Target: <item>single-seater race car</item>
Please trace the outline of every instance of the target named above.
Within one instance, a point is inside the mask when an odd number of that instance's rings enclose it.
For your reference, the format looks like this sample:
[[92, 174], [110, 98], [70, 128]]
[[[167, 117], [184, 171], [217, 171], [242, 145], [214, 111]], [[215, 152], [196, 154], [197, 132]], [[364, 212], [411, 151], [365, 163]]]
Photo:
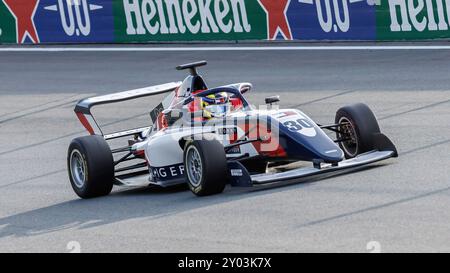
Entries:
[[[207, 64], [203, 61], [177, 66], [177, 70], [190, 70], [190, 75], [182, 82], [175, 82], [129, 91], [84, 99], [78, 102], [74, 110], [77, 116], [90, 135], [74, 139], [69, 146], [67, 160], [69, 178], [75, 193], [82, 198], [88, 198], [109, 195], [114, 185], [130, 186], [147, 185], [158, 185], [164, 187], [186, 183], [195, 195], [202, 196], [221, 193], [227, 184], [234, 186], [253, 186], [284, 181], [292, 181], [311, 176], [351, 169], [397, 156], [396, 147], [380, 130], [377, 120], [369, 107], [361, 103], [342, 107], [336, 113], [334, 122], [326, 125], [318, 124], [298, 109], [280, 109], [275, 105], [279, 100], [278, 96], [266, 97], [264, 106], [258, 109], [250, 104], [243, 95], [252, 89], [251, 83], [241, 83], [212, 88], [208, 88], [204, 80], [197, 72], [197, 68]], [[145, 97], [164, 93], [168, 95], [150, 114], [151, 126], [107, 134], [103, 134], [91, 112], [92, 107]], [[123, 147], [113, 148], [107, 143], [120, 138], [128, 138]], [[324, 132], [332, 132], [334, 140]]]

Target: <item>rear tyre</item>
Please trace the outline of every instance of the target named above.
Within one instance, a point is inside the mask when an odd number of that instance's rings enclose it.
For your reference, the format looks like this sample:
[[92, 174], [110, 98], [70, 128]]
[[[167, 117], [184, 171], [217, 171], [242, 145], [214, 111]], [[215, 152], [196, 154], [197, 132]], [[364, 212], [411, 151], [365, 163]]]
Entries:
[[346, 158], [352, 158], [358, 155], [375, 149], [374, 138], [374, 134], [380, 133], [380, 129], [376, 117], [368, 106], [362, 103], [358, 103], [340, 108], [336, 113], [335, 119], [335, 123], [340, 125], [338, 128], [337, 137], [340, 147], [343, 151]]
[[103, 137], [91, 135], [74, 139], [71, 143], [68, 150], [67, 162], [69, 178], [73, 189], [78, 196], [82, 198], [90, 198], [108, 195], [112, 190], [114, 178], [114, 160], [109, 146], [106, 142]]
[[222, 193], [229, 178], [226, 156], [223, 145], [218, 141], [214, 139], [211, 140], [203, 139], [201, 140], [187, 140], [184, 150], [184, 166], [186, 174], [186, 178], [190, 189], [196, 196], [204, 196]]

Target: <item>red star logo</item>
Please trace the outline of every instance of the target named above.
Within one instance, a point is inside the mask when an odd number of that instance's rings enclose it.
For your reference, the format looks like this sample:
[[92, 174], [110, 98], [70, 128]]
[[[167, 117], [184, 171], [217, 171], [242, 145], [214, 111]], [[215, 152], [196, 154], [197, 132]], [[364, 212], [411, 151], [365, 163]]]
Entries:
[[268, 40], [275, 40], [278, 32], [279, 30], [285, 39], [292, 40], [292, 36], [290, 28], [286, 14], [288, 8], [291, 0], [258, 0], [267, 14], [268, 26]]
[[34, 22], [33, 18], [40, 0], [3, 0], [3, 1], [11, 13], [16, 19], [17, 41], [20, 44], [24, 42], [26, 36], [29, 36], [33, 43], [39, 43], [39, 39]]

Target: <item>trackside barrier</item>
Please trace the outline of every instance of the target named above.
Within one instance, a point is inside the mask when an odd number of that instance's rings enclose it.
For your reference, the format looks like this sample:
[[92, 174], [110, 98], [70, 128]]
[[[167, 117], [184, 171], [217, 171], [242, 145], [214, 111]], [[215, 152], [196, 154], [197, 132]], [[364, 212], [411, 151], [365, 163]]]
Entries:
[[251, 40], [379, 40], [403, 40], [446, 39], [450, 38], [450, 0], [0, 0], [0, 43], [8, 44], [53, 43], [120, 43], [174, 41], [228, 41]]

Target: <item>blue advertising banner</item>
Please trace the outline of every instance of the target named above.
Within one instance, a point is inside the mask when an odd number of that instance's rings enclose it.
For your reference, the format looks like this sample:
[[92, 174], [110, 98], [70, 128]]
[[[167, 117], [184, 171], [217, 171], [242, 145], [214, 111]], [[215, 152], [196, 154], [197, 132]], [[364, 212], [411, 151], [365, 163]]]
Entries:
[[114, 42], [113, 1], [109, 0], [40, 0], [34, 18], [34, 22], [38, 30], [39, 38], [41, 43], [50, 43], [54, 42], [73, 43], [99, 42], [104, 43]]
[[293, 39], [304, 40], [366, 40], [376, 40], [376, 13], [375, 0], [292, 0], [287, 11], [287, 14], [291, 28]]

